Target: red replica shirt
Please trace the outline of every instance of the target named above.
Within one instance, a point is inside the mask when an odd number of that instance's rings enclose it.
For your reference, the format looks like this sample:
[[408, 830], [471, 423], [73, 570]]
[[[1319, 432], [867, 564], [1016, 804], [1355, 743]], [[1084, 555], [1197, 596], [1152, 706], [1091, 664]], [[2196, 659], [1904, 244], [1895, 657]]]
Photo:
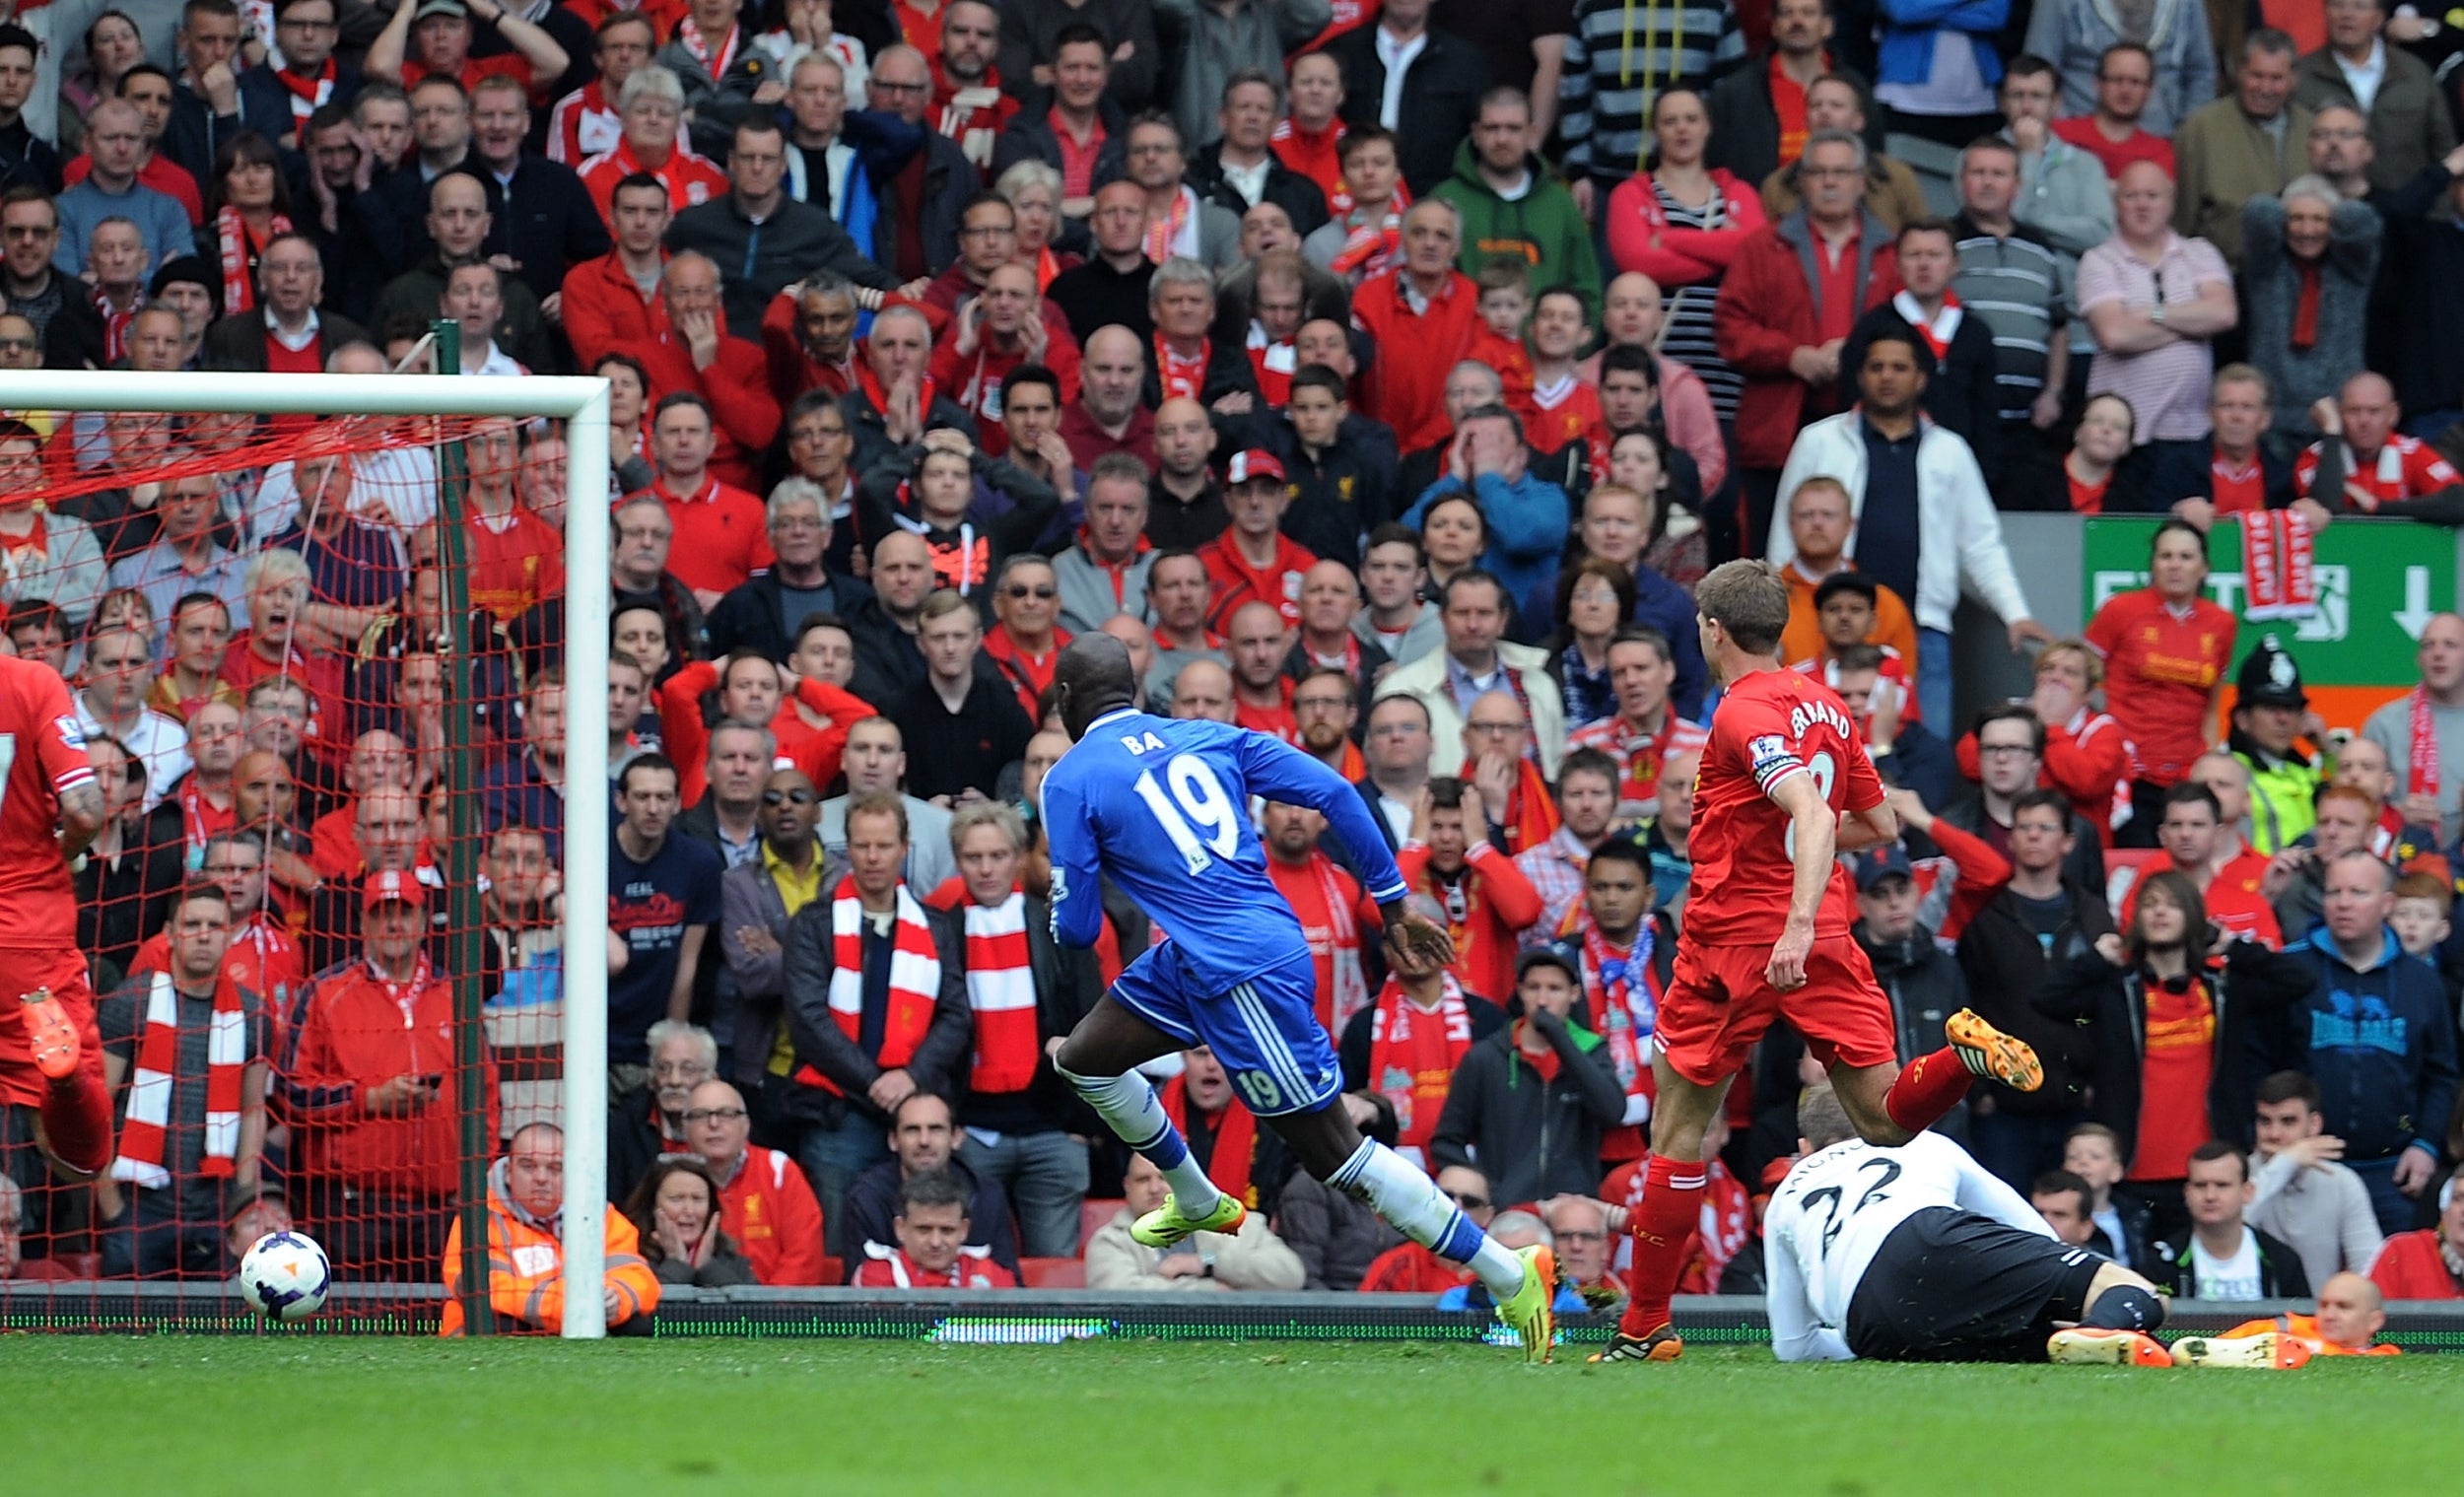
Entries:
[[[2237, 936], [2254, 940], [2272, 949], [2281, 949], [2285, 941], [2272, 905], [2263, 892], [2263, 881], [2271, 859], [2245, 845], [2239, 854], [2223, 865], [2208, 883], [2202, 895], [2210, 921]], [[2138, 892], [2154, 874], [2178, 868], [2169, 853], [2159, 851], [2144, 865], [2118, 916], [2120, 926], [2127, 930], [2134, 916]]]
[[1240, 552], [1234, 532], [1228, 531], [1197, 552], [1210, 578], [1213, 599], [1209, 616], [1210, 625], [1220, 631], [1234, 610], [1249, 601], [1264, 601], [1275, 605], [1288, 626], [1299, 626], [1298, 598], [1304, 574], [1317, 560], [1314, 554], [1278, 533], [1274, 558], [1264, 568], [1254, 568]]
[[470, 600], [474, 607], [485, 609], [500, 622], [509, 623], [538, 603], [562, 595], [565, 586], [563, 535], [528, 508], [518, 505], [498, 522], [472, 511], [466, 522]]
[[1607, 423], [1595, 387], [1570, 375], [1552, 389], [1534, 388], [1531, 397], [1534, 418], [1526, 424], [1529, 443], [1538, 452], [1559, 452], [1578, 440], [1590, 440], [1592, 451], [1605, 451], [1608, 444]]
[[2221, 451], [2211, 448], [2211, 503], [2218, 514], [2252, 512], [2266, 508], [2266, 485], [2264, 467], [2255, 453], [2246, 465], [2232, 463]]
[[776, 1150], [751, 1145], [721, 1194], [721, 1231], [740, 1247], [761, 1285], [817, 1285], [822, 1282], [823, 1215], [815, 1194], [790, 1157]]
[[0, 949], [68, 950], [76, 945], [76, 910], [71, 873], [56, 841], [61, 795], [95, 783], [74, 705], [60, 676], [38, 663], [0, 656], [0, 750], [6, 753], [4, 791], [0, 791]]
[[[2411, 436], [2392, 435], [2374, 457], [2364, 462], [2348, 450], [2348, 488], [2357, 487], [2368, 493], [2376, 504], [2421, 497], [2461, 481], [2456, 470], [2430, 445]], [[2294, 474], [2296, 493], [2310, 498], [2321, 455], [2321, 443], [2312, 443], [2296, 460]]]
[[948, 1270], [939, 1274], [926, 1271], [901, 1251], [870, 1243], [864, 1248], [868, 1256], [850, 1282], [856, 1286], [882, 1288], [1010, 1289], [1019, 1285], [1009, 1269], [987, 1258], [976, 1258], [963, 1250]]
[[1619, 800], [1649, 803], [1655, 799], [1665, 759], [1677, 753], [1698, 751], [1706, 745], [1710, 736], [1700, 726], [1679, 717], [1671, 710], [1665, 711], [1663, 724], [1657, 732], [1635, 727], [1620, 714], [1580, 727], [1569, 736], [1569, 747], [1601, 749], [1617, 762], [1620, 770]]
[[2130, 1180], [2167, 1181], [2185, 1178], [2189, 1155], [2209, 1136], [2208, 1093], [2213, 1074], [2217, 1015], [2204, 979], [2193, 979], [2186, 991], [2175, 993], [2156, 984], [2145, 987], [2146, 1021], [2141, 1109], [2136, 1149], [2126, 1176]]
[[1342, 182], [1338, 151], [1346, 126], [1338, 118], [1320, 131], [1305, 130], [1287, 115], [1273, 126], [1268, 147], [1287, 169], [1315, 182], [1328, 197], [1330, 213], [1338, 218], [1354, 205]]
[[662, 478], [650, 491], [663, 502], [673, 526], [669, 571], [689, 587], [722, 593], [742, 584], [757, 571], [769, 567], [775, 560], [766, 535], [766, 510], [762, 499], [707, 476], [699, 490], [684, 498], [673, 493]]
[[[1792, 820], [1768, 792], [1798, 775], [1810, 775], [1835, 815], [1863, 811], [1882, 803], [1883, 789], [1859, 732], [1836, 694], [1800, 672], [1777, 669], [1756, 672], [1730, 690], [1714, 717], [1701, 762], [1689, 847], [1693, 859], [1693, 880], [1687, 908], [1688, 936], [1712, 946], [1775, 942], [1785, 926], [1794, 881]], [[1847, 935], [1856, 915], [1845, 866], [1835, 868], [1816, 919], [1815, 938]]]
[[2114, 596], [2095, 612], [2085, 633], [2085, 641], [2105, 662], [2108, 707], [2134, 750], [2136, 775], [2167, 787], [2185, 777], [2189, 764], [2206, 750], [2205, 720], [2216, 686], [2229, 668], [2238, 623], [2226, 609], [2203, 597], [2175, 611], [2154, 587]]

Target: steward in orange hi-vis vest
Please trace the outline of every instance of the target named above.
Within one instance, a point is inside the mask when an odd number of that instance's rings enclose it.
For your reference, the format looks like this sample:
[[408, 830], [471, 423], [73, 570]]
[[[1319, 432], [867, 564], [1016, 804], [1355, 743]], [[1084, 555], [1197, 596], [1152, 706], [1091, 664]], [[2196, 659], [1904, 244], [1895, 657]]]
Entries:
[[[498, 1330], [562, 1332], [565, 1289], [559, 1220], [535, 1216], [511, 1198], [506, 1188], [507, 1160], [501, 1159], [491, 1168], [489, 1197], [490, 1303], [500, 1321]], [[611, 1206], [605, 1212], [605, 1282], [617, 1300], [607, 1320], [610, 1330], [656, 1311], [661, 1289], [653, 1269], [640, 1254], [638, 1235], [630, 1220]], [[452, 1338], [465, 1332], [458, 1293], [461, 1275], [461, 1224], [457, 1218], [448, 1236], [442, 1261], [445, 1296], [439, 1335]]]

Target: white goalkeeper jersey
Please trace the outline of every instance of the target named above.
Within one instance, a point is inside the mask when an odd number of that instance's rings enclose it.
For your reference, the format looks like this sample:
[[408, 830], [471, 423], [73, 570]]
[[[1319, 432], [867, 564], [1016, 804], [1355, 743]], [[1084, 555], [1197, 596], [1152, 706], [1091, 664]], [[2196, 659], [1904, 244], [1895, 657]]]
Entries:
[[1776, 1358], [1782, 1361], [1853, 1359], [1844, 1336], [1849, 1307], [1867, 1269], [1890, 1233], [1911, 1215], [1932, 1207], [1956, 1207], [2052, 1239], [2052, 1231], [2022, 1196], [1945, 1136], [1928, 1130], [1901, 1147], [1878, 1147], [1855, 1137], [1826, 1147], [1797, 1162], [1776, 1191], [1765, 1216], [1767, 1311]]

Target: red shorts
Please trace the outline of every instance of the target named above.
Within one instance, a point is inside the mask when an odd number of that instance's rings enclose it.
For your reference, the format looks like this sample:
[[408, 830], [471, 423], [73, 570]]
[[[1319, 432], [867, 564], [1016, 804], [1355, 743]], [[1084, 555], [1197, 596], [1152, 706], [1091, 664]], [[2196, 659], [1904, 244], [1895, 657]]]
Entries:
[[1896, 1040], [1889, 1001], [1874, 975], [1867, 956], [1851, 936], [1816, 938], [1806, 960], [1807, 984], [1787, 994], [1772, 988], [1765, 978], [1771, 952], [1769, 945], [1707, 946], [1680, 940], [1670, 987], [1658, 1009], [1655, 1039], [1676, 1072], [1698, 1085], [1710, 1086], [1742, 1069], [1751, 1049], [1776, 1018], [1784, 1017], [1805, 1037], [1810, 1055], [1826, 1067], [1837, 1062], [1856, 1068], [1896, 1060]]
[[84, 956], [76, 951], [0, 950], [0, 1105], [40, 1106], [49, 1081], [33, 1065], [19, 996], [47, 986], [77, 1026], [81, 1037], [80, 1064], [100, 1083], [103, 1077], [103, 1048], [95, 1016], [95, 1000]]

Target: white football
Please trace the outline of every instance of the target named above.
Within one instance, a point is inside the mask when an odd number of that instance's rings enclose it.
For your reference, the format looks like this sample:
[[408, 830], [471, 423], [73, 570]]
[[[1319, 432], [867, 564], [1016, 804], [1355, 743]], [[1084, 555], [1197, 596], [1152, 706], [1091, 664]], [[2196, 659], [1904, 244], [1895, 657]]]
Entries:
[[270, 1319], [301, 1320], [315, 1314], [324, 1305], [331, 1283], [331, 1266], [325, 1251], [307, 1234], [293, 1230], [270, 1233], [258, 1240], [243, 1257], [238, 1273], [239, 1291], [251, 1308]]

